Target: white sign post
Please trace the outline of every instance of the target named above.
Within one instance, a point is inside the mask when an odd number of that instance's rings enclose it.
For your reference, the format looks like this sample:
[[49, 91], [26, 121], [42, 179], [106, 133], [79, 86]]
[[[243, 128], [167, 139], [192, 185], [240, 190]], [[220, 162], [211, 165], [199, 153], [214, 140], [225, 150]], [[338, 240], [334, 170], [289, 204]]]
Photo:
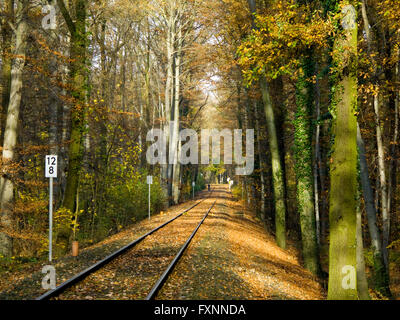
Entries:
[[149, 221], [151, 218], [151, 186], [153, 183], [153, 176], [147, 176], [147, 183], [149, 186], [148, 198], [148, 202], [149, 208], [148, 206], [148, 211]]
[[55, 155], [48, 155], [47, 157], [46, 155], [45, 166], [45, 177], [50, 179], [49, 182], [49, 262], [52, 262], [52, 240], [53, 218], [53, 178], [57, 178], [57, 163], [58, 157]]
[[194, 181], [192, 183], [193, 197], [194, 200], [194, 193], [195, 185], [196, 185]]

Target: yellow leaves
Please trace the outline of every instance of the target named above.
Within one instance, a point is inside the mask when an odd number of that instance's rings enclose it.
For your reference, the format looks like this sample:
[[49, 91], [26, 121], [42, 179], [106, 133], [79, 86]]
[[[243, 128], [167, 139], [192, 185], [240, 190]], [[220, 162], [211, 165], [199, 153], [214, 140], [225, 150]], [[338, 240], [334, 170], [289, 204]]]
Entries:
[[390, 29], [398, 34], [400, 34], [400, 13], [398, 0], [382, 0], [377, 3], [377, 6], [379, 14], [383, 17], [382, 22], [383, 23]]
[[49, 133], [47, 131], [43, 131], [38, 133], [38, 137], [42, 140], [47, 140], [49, 137]]
[[327, 34], [333, 33], [333, 26], [329, 19], [325, 21], [318, 10], [313, 12], [311, 22], [308, 18], [310, 14], [307, 7], [300, 7], [293, 1], [281, 2], [269, 8], [267, 12], [262, 15], [256, 15], [256, 20], [257, 30], [253, 30], [251, 34], [241, 45], [238, 50], [239, 59], [238, 64], [242, 67], [244, 76], [248, 83], [258, 79], [260, 73], [266, 73], [269, 77], [274, 78], [281, 74], [285, 74], [294, 75], [299, 63], [299, 54], [307, 49], [312, 47], [317, 50], [325, 48], [328, 44], [326, 40]]
[[73, 220], [71, 224], [72, 229], [76, 231], [80, 225], [79, 224], [76, 220]]

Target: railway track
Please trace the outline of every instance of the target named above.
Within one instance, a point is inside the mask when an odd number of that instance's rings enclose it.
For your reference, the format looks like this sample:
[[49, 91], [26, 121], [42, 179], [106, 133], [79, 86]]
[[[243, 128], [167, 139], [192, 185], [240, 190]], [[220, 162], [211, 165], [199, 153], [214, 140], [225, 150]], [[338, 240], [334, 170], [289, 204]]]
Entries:
[[196, 228], [187, 240], [168, 267], [164, 272], [152, 289], [146, 298], [146, 300], [151, 300], [155, 298], [159, 290], [160, 290], [170, 274], [173, 270], [175, 266], [178, 262], [182, 256], [184, 252], [199, 229], [207, 217], [214, 206], [215, 206], [216, 200], [214, 202], [205, 215]]
[[[57, 287], [36, 298], [36, 300], [48, 300], [59, 297], [64, 292], [76, 285], [80, 283], [88, 277], [100, 270], [123, 255], [128, 254], [127, 252], [132, 249], [158, 231], [161, 230], [187, 213], [211, 197], [211, 194], [215, 191], [213, 189], [206, 198], [202, 199], [183, 211], [173, 218], [162, 224], [125, 246], [106, 257], [63, 283]], [[168, 266], [152, 288], [149, 294], [147, 295], [146, 300], [154, 299], [172, 271], [183, 255], [186, 249], [197, 232], [215, 205], [216, 199], [207, 211], [197, 226], [175, 256], [171, 263]]]

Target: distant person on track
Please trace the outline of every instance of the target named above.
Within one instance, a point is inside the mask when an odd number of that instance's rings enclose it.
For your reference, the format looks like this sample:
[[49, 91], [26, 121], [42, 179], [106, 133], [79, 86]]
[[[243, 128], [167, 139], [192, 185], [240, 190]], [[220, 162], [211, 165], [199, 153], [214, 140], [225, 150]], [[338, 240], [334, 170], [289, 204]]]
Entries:
[[208, 186], [208, 191], [211, 191], [211, 187], [209, 183]]

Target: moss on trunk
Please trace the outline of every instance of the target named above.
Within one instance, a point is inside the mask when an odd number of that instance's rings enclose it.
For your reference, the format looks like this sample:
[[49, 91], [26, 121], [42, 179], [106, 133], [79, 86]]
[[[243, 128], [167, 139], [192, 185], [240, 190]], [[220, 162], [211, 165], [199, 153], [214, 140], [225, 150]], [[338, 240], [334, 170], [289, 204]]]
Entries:
[[295, 157], [296, 163], [295, 167], [297, 180], [297, 191], [298, 209], [300, 221], [302, 242], [302, 251], [305, 268], [312, 272], [313, 274], [320, 275], [320, 269], [316, 229], [316, 223], [313, 194], [313, 177], [312, 136], [312, 131], [311, 120], [313, 104], [313, 96], [314, 90], [312, 80], [314, 73], [312, 53], [308, 52], [302, 63], [302, 73], [297, 83], [296, 98], [297, 109], [296, 116], [294, 123], [295, 131]]
[[[76, 0], [74, 4], [75, 12], [75, 22], [73, 22], [62, 0], [58, 2], [62, 13], [67, 23], [71, 35], [70, 68], [70, 80], [72, 87], [72, 95], [74, 99], [74, 104], [71, 110], [71, 141], [69, 147], [69, 152], [68, 173], [66, 187], [62, 206], [71, 212], [75, 212], [75, 200], [77, 193], [79, 182], [79, 177], [82, 160], [82, 143], [85, 126], [86, 108], [85, 104], [86, 92], [86, 79], [87, 75], [86, 60], [86, 47], [87, 43], [86, 36], [86, 1], [80, 0]], [[67, 251], [71, 234], [71, 229], [65, 229], [60, 231], [57, 242]]]
[[358, 299], [356, 272], [357, 268], [356, 247], [356, 221], [358, 190], [357, 177], [357, 121], [356, 117], [357, 105], [357, 14], [352, 1], [341, 1], [342, 15], [342, 25], [344, 29], [343, 37], [339, 34], [335, 40], [334, 55], [334, 60], [336, 76], [336, 84], [334, 91], [333, 111], [335, 116], [335, 125], [334, 130], [335, 140], [331, 162], [330, 222], [329, 274], [328, 299], [341, 300]]

